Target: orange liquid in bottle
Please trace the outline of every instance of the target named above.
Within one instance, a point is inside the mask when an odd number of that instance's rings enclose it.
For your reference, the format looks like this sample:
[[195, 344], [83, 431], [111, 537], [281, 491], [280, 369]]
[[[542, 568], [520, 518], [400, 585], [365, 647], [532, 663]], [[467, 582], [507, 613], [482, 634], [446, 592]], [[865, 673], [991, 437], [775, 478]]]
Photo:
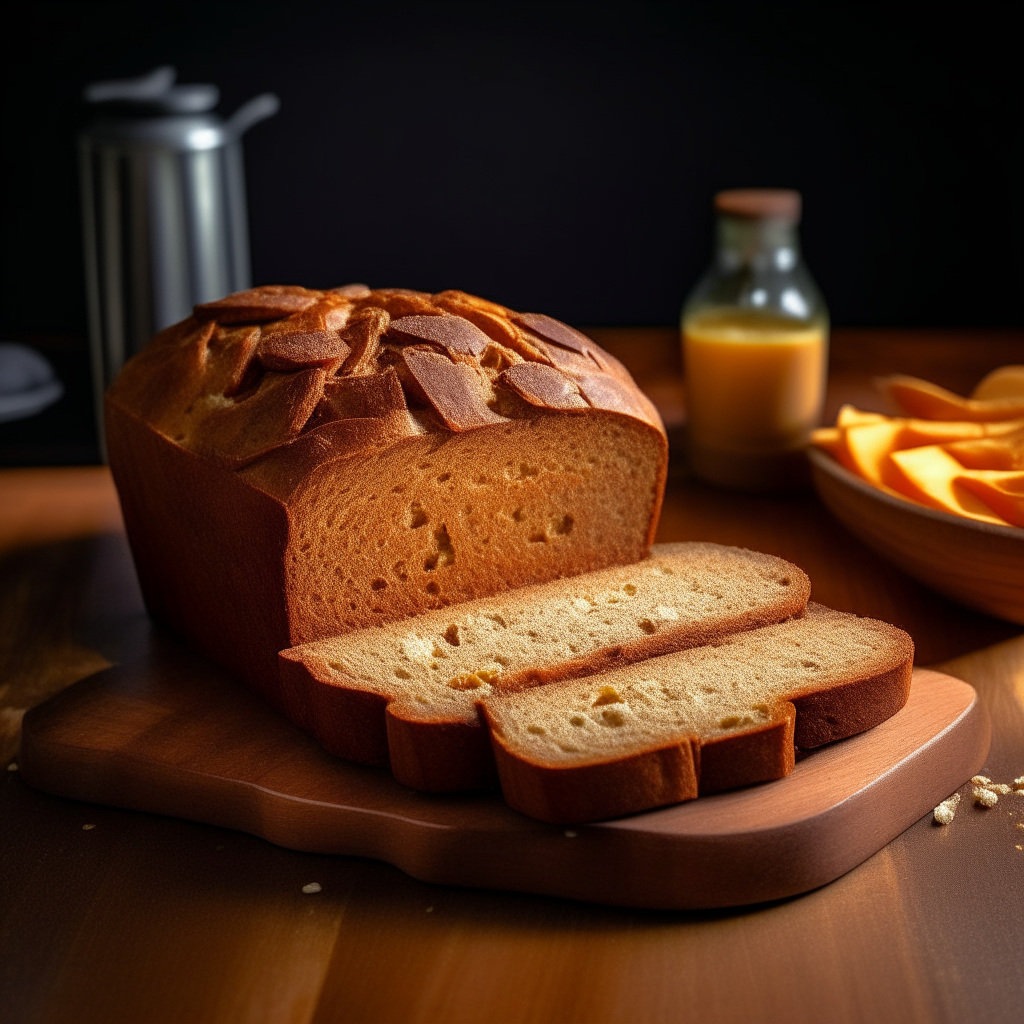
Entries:
[[684, 333], [689, 443], [692, 467], [704, 478], [733, 487], [784, 488], [798, 484], [805, 472], [802, 450], [821, 412], [827, 363], [827, 329], [823, 323], [810, 323], [756, 310], [707, 309], [685, 318]]

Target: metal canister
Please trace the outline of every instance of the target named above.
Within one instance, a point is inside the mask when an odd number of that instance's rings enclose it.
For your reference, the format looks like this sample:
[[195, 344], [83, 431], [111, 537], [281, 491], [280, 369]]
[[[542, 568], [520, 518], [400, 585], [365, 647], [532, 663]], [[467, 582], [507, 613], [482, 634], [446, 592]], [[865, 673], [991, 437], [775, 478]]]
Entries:
[[102, 394], [125, 361], [162, 329], [188, 316], [193, 306], [251, 286], [247, 211], [241, 137], [249, 127], [277, 112], [279, 100], [268, 92], [249, 101], [226, 120], [213, 111], [220, 94], [214, 85], [175, 85], [175, 69], [161, 66], [142, 78], [96, 83], [85, 88], [84, 97], [92, 116], [79, 137], [80, 171], [90, 341], [97, 415], [102, 416]]

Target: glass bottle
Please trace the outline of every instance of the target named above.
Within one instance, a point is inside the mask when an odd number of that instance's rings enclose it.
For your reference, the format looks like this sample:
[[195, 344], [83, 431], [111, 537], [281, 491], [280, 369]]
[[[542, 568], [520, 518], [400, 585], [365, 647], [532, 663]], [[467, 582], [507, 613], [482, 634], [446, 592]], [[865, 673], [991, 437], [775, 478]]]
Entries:
[[686, 301], [681, 320], [686, 381], [690, 466], [697, 475], [717, 484], [752, 490], [783, 490], [806, 485], [807, 469], [803, 450], [821, 414], [827, 373], [829, 320], [825, 302], [801, 259], [797, 229], [802, 199], [796, 191], [760, 189], [724, 191], [716, 195], [717, 235], [715, 261]]

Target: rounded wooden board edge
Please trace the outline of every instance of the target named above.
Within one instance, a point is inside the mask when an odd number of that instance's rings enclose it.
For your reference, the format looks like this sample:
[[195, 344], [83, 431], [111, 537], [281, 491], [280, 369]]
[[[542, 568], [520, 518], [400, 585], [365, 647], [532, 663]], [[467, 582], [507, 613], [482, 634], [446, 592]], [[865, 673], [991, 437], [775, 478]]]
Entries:
[[[259, 736], [258, 759], [275, 763], [257, 776], [242, 764], [204, 753], [200, 736], [193, 736], [196, 749], [165, 758], [148, 737], [157, 726], [166, 739], [189, 728], [188, 714], [177, 721], [172, 690], [148, 702], [132, 691], [130, 667], [100, 672], [26, 715], [19, 766], [30, 785], [62, 796], [189, 819], [249, 832], [285, 847], [308, 852], [362, 856], [385, 861], [424, 882], [510, 890], [617, 905], [661, 909], [707, 909], [775, 900], [820, 887], [852, 869], [920, 818], [980, 768], [987, 753], [990, 731], [987, 714], [969, 684], [929, 670], [916, 670], [908, 707], [872, 731], [812, 753], [785, 779], [613, 821], [568, 828], [535, 822], [511, 810], [496, 796], [432, 797], [399, 787], [386, 771], [339, 762], [230, 679], [220, 689], [208, 679], [191, 692], [206, 719], [247, 709], [239, 728]], [[107, 749], [91, 739], [90, 723], [131, 712], [144, 726], [139, 733], [129, 723]], [[740, 826], [706, 828], [724, 809]], [[70, 738], [75, 728], [84, 729], [84, 740]], [[273, 756], [263, 740], [273, 738]]]

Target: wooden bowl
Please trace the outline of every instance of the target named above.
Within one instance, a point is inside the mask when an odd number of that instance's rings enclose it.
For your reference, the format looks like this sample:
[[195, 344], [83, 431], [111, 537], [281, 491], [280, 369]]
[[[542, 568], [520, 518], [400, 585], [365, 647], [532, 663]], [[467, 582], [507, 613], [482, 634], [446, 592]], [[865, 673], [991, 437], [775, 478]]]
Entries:
[[864, 543], [931, 588], [964, 605], [1012, 622], [1024, 624], [1024, 529], [986, 523], [922, 506], [885, 493], [844, 468], [826, 453], [812, 448], [808, 452], [815, 487], [822, 501], [839, 520]]

